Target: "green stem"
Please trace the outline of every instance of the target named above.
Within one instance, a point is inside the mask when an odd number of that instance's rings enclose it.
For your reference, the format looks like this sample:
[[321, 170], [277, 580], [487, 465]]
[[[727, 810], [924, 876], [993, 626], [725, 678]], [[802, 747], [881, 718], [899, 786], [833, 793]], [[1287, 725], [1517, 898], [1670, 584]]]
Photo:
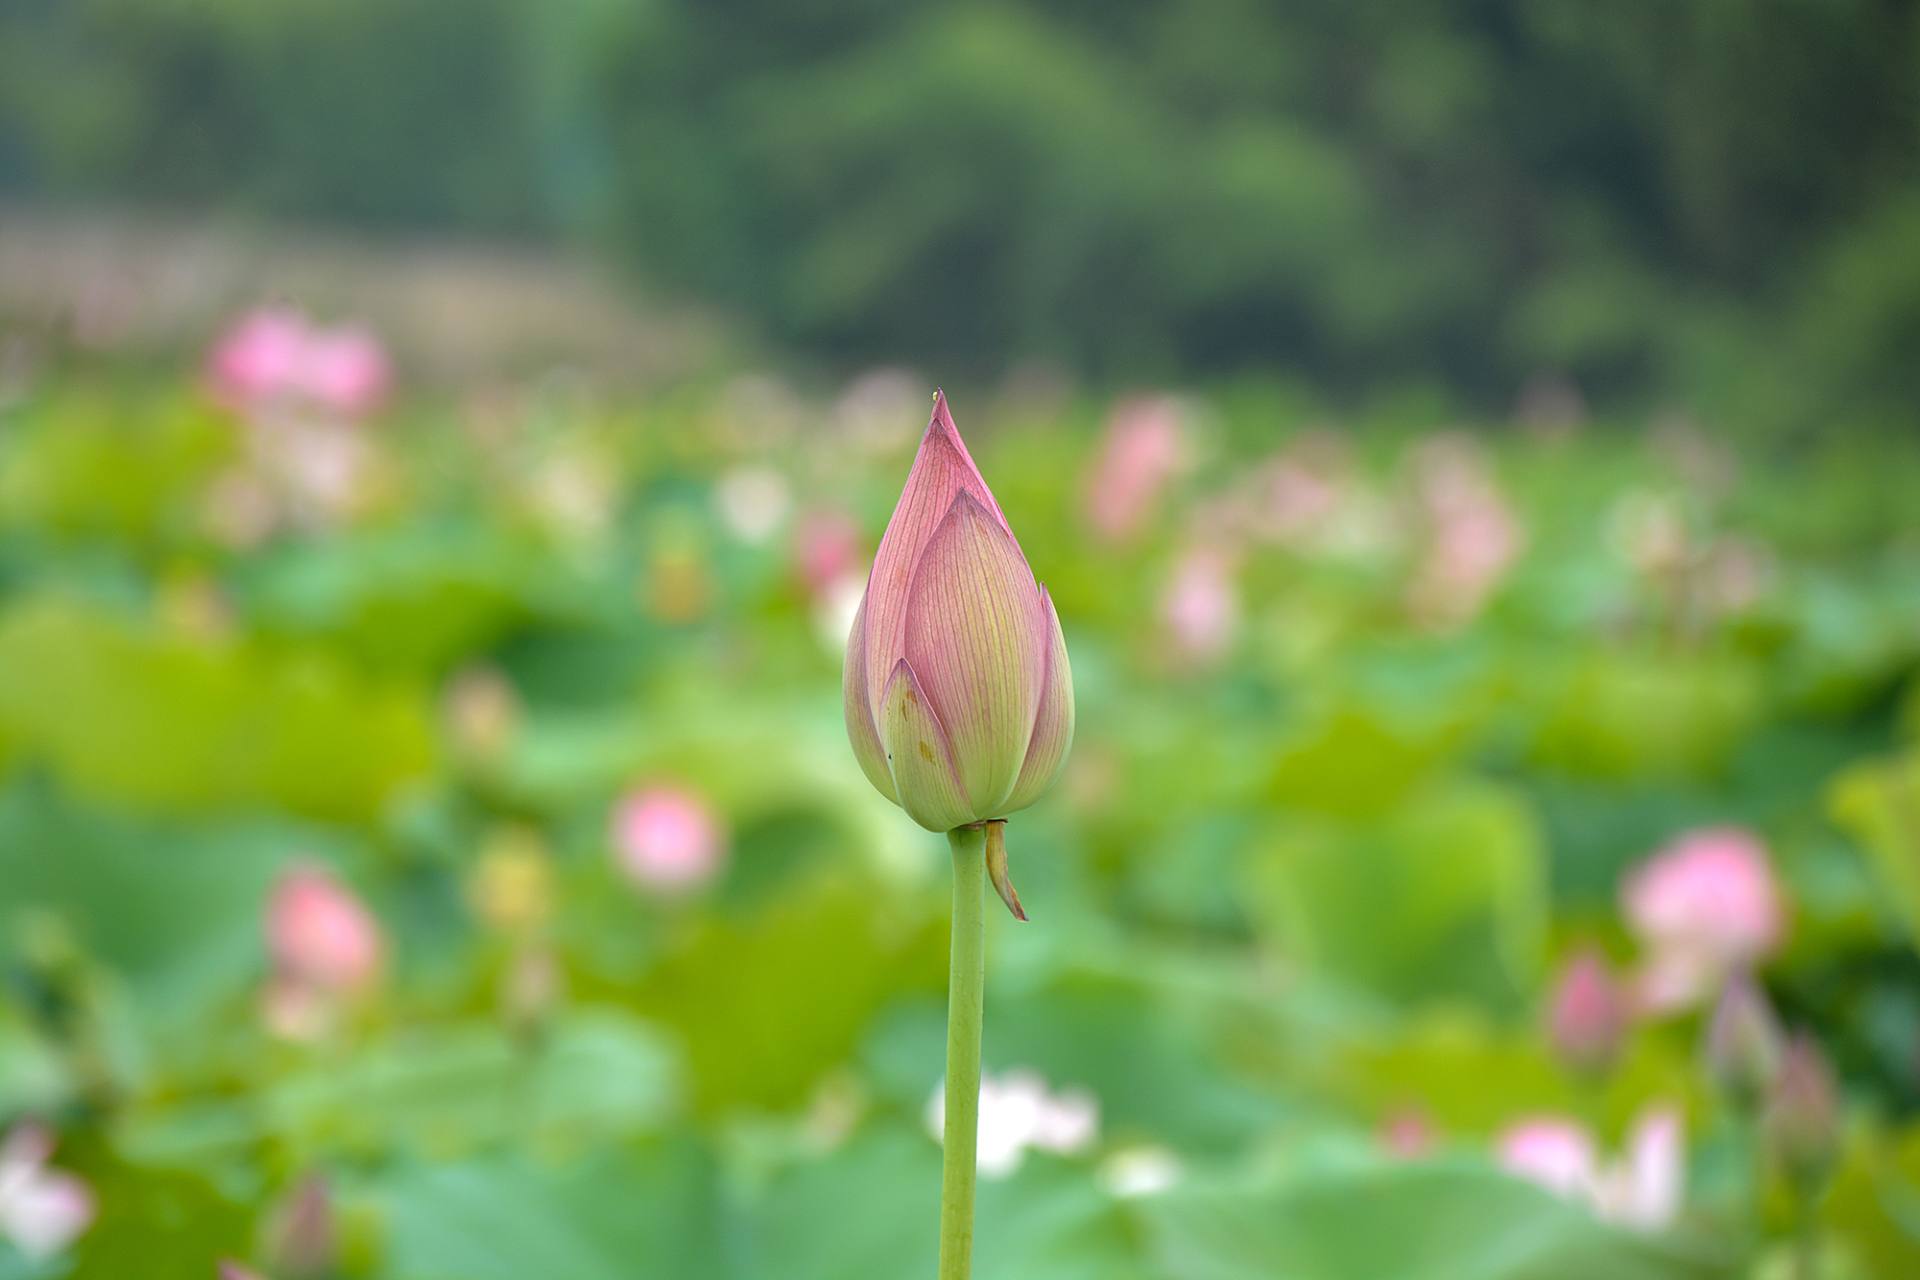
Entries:
[[949, 832], [954, 871], [949, 984], [948, 1036], [945, 1086], [939, 1280], [967, 1280], [971, 1272], [984, 981], [984, 889], [986, 877], [985, 834], [981, 828], [962, 828]]

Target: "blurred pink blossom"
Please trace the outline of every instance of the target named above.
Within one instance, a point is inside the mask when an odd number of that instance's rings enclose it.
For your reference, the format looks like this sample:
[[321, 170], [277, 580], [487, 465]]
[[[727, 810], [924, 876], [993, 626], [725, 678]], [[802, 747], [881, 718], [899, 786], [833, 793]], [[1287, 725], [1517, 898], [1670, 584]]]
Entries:
[[1161, 620], [1177, 657], [1186, 665], [1205, 665], [1222, 657], [1235, 642], [1242, 610], [1234, 556], [1216, 546], [1198, 545], [1187, 550], [1177, 563], [1161, 598]]
[[1681, 501], [1673, 494], [1647, 489], [1632, 489], [1620, 495], [1611, 505], [1606, 520], [1606, 536], [1614, 552], [1636, 572], [1646, 578], [1664, 579], [1683, 571], [1693, 554], [1693, 537]]
[[1419, 1159], [1431, 1153], [1437, 1144], [1438, 1135], [1431, 1120], [1425, 1111], [1415, 1106], [1406, 1106], [1396, 1110], [1386, 1117], [1379, 1130], [1379, 1140], [1389, 1154], [1401, 1159]]
[[1679, 1212], [1684, 1180], [1684, 1152], [1679, 1114], [1671, 1107], [1659, 1106], [1641, 1113], [1628, 1137], [1626, 1152], [1617, 1160], [1603, 1163], [1592, 1135], [1579, 1121], [1563, 1116], [1535, 1116], [1516, 1123], [1495, 1138], [1495, 1156], [1501, 1168], [1567, 1199], [1584, 1202], [1605, 1220], [1640, 1230], [1657, 1230], [1670, 1224]]
[[654, 891], [675, 892], [702, 885], [717, 875], [726, 855], [726, 836], [721, 819], [700, 795], [676, 785], [655, 785], [629, 793], [618, 802], [613, 815], [612, 840], [618, 865], [637, 886]]
[[1729, 974], [1753, 967], [1779, 947], [1785, 929], [1784, 904], [1764, 846], [1754, 834], [1739, 828], [1716, 827], [1684, 833], [1634, 870], [1622, 888], [1622, 901], [1627, 923], [1649, 952], [1640, 983], [1640, 996], [1650, 1009], [1667, 1010], [1691, 1006], [1716, 991]]
[[868, 561], [861, 527], [851, 516], [840, 510], [823, 508], [806, 511], [796, 521], [792, 536], [792, 556], [799, 577], [811, 596], [817, 599], [832, 592], [849, 575], [863, 579]]
[[213, 395], [224, 405], [249, 414], [289, 411], [313, 412], [350, 421], [366, 417], [382, 406], [391, 385], [391, 367], [384, 349], [368, 330], [352, 325], [329, 329], [316, 326], [302, 312], [286, 306], [269, 306], [246, 313], [218, 339], [208, 357], [207, 374]]
[[0, 1144], [0, 1240], [8, 1240], [31, 1261], [56, 1255], [87, 1229], [96, 1216], [95, 1200], [88, 1186], [75, 1175], [46, 1166], [55, 1145], [50, 1131], [29, 1121], [16, 1126]]
[[1580, 1071], [1602, 1071], [1614, 1061], [1627, 1028], [1629, 1009], [1627, 994], [1597, 949], [1589, 946], [1579, 951], [1563, 969], [1552, 992], [1548, 1013], [1549, 1038], [1560, 1059]]
[[[1036, 1149], [1059, 1154], [1077, 1154], [1090, 1148], [1098, 1134], [1098, 1102], [1085, 1090], [1069, 1089], [1054, 1093], [1041, 1076], [1030, 1070], [1012, 1070], [1001, 1076], [983, 1075], [980, 1088], [977, 1162], [981, 1175], [991, 1178], [1007, 1177], [1021, 1166], [1028, 1150]], [[936, 1087], [925, 1112], [929, 1131], [938, 1140], [944, 1133], [944, 1085]]]
[[274, 889], [267, 910], [266, 925], [269, 949], [279, 978], [318, 995], [351, 993], [369, 986], [379, 974], [384, 947], [378, 925], [362, 903], [328, 871], [314, 864], [301, 864], [285, 872]]
[[1167, 396], [1132, 398], [1117, 405], [1107, 421], [1101, 449], [1088, 474], [1085, 492], [1086, 513], [1095, 533], [1110, 543], [1124, 542], [1139, 533], [1154, 516], [1167, 485], [1189, 464], [1191, 454], [1185, 412], [1179, 401]]
[[319, 407], [348, 420], [361, 420], [379, 409], [385, 401], [391, 385], [391, 367], [385, 350], [370, 332], [356, 325], [327, 330], [310, 329], [305, 354], [304, 393]]
[[1357, 496], [1350, 451], [1342, 436], [1324, 430], [1304, 433], [1283, 451], [1256, 465], [1247, 479], [1250, 499], [1251, 533], [1258, 538], [1298, 550], [1326, 550], [1341, 541], [1343, 509]]
[[1414, 518], [1426, 546], [1410, 590], [1410, 604], [1415, 614], [1432, 624], [1451, 625], [1469, 620], [1478, 613], [1520, 553], [1523, 539], [1519, 523], [1477, 451], [1464, 440], [1445, 438], [1429, 441], [1414, 455]]
[[264, 307], [245, 314], [218, 339], [209, 356], [207, 370], [214, 396], [231, 408], [243, 411], [279, 398], [297, 384], [304, 359], [308, 325], [303, 315], [287, 307]]

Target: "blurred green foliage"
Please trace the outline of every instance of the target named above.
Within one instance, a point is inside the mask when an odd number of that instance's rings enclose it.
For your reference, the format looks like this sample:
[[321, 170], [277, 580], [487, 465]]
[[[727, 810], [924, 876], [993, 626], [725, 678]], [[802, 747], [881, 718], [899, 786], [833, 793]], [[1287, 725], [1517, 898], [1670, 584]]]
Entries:
[[[173, 385], [66, 362], [0, 411], [0, 1132], [31, 1115], [59, 1131], [56, 1164], [87, 1179], [103, 1213], [64, 1255], [37, 1261], [0, 1242], [5, 1280], [207, 1277], [219, 1256], [257, 1262], [271, 1278], [832, 1277], [922, 1274], [933, 1254], [939, 1153], [923, 1122], [941, 1067], [944, 888], [939, 845], [871, 791], [843, 742], [837, 613], [807, 584], [799, 532], [821, 510], [852, 519], [856, 582], [904, 474], [923, 401], [872, 411], [689, 387], [630, 402], [531, 387], [502, 405], [414, 399], [343, 431], [368, 452], [344, 508], [293, 505], [268, 524], [231, 523], [232, 481], [256, 476], [284, 424], [242, 420]], [[1839, 1064], [1847, 1121], [1838, 1173], [1814, 1209], [1822, 1277], [1904, 1275], [1920, 1265], [1920, 1106], [1915, 803], [1920, 794], [1920, 553], [1905, 496], [1920, 490], [1914, 443], [1843, 436], [1762, 450], [1689, 429], [1514, 432], [1474, 441], [1401, 420], [1359, 424], [1338, 440], [1241, 389], [1184, 407], [1188, 460], [1127, 538], [1100, 534], [1086, 519], [1103, 405], [967, 395], [956, 411], [1069, 630], [1082, 718], [1073, 762], [1055, 793], [1012, 826], [1013, 867], [1034, 923], [991, 925], [987, 1071], [1027, 1070], [1096, 1100], [1098, 1130], [1085, 1150], [1040, 1152], [981, 1187], [981, 1280], [1682, 1278], [1774, 1274], [1797, 1227], [1734, 1109], [1700, 1071], [1698, 1011], [1644, 1020], [1603, 1080], [1569, 1069], [1541, 1031], [1552, 974], [1573, 947], [1595, 943], [1625, 967], [1643, 960], [1617, 908], [1622, 877], [1678, 831], [1733, 822], [1759, 833], [1791, 904], [1787, 944], [1762, 975], [1787, 1018], [1812, 1029]], [[1684, 1115], [1683, 1208], [1668, 1229], [1637, 1232], [1496, 1171], [1493, 1137], [1529, 1114], [1574, 1116], [1614, 1153], [1648, 1106]], [[297, 1035], [276, 1022], [264, 911], [291, 866], [324, 866], [368, 905], [388, 949], [379, 983], [334, 1026]], [[1169, 588], [1253, 475], [1332, 455], [1337, 508], [1287, 536], [1247, 538], [1227, 576], [1238, 619], [1217, 648], [1182, 649]], [[1417, 589], [1443, 541], [1420, 505], [1434, 471], [1477, 475], [1518, 531], [1494, 584], [1437, 615]], [[632, 789], [667, 783], [702, 798], [725, 833], [712, 881], [676, 890], [622, 874], [615, 814]], [[312, 1176], [327, 1189], [331, 1258], [304, 1271], [286, 1243], [288, 1208]], [[1411, 1115], [1432, 1146], [1409, 1157], [1389, 1137]], [[1144, 1153], [1168, 1185], [1130, 1187], [1121, 1176]]]
[[361, 224], [574, 238], [599, 244], [655, 284], [722, 301], [772, 335], [848, 363], [899, 360], [986, 371], [1051, 359], [1123, 382], [1194, 371], [1275, 369], [1353, 394], [1436, 384], [1504, 405], [1536, 372], [1564, 376], [1599, 397], [1659, 393], [1805, 429], [1836, 421], [1904, 421], [1919, 389], [1911, 355], [1920, 277], [1913, 153], [1920, 142], [1920, 14], [1881, 0], [1715, 0], [1687, 5], [1540, 0], [1407, 6], [1091, 3], [850, 4], [458, 0], [18, 0], [0, 12], [0, 190], [46, 201], [97, 198]]

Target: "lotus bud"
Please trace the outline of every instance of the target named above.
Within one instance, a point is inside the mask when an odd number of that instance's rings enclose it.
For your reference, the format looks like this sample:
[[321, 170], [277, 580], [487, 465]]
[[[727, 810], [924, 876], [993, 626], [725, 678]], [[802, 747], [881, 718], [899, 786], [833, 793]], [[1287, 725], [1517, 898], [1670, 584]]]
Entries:
[[1603, 956], [1590, 946], [1576, 954], [1562, 972], [1551, 997], [1548, 1022], [1549, 1037], [1558, 1057], [1577, 1072], [1600, 1073], [1610, 1067], [1619, 1051], [1627, 1026], [1627, 1003], [1624, 990], [1609, 969]]
[[1036, 801], [1059, 772], [1071, 743], [1075, 710], [1067, 651], [1053, 603], [1037, 582], [1008, 524], [957, 432], [943, 396], [936, 393], [932, 418], [879, 547], [850, 635], [844, 669], [845, 720], [857, 760], [873, 785], [923, 827], [940, 832], [1004, 817]]
[[1830, 1065], [1811, 1036], [1803, 1032], [1795, 1035], [1785, 1048], [1771, 1086], [1765, 1113], [1766, 1133], [1782, 1169], [1802, 1188], [1817, 1188], [1826, 1176], [1838, 1148], [1839, 1108], [1837, 1089]]
[[1711, 1016], [1706, 1033], [1705, 1057], [1711, 1075], [1741, 1106], [1752, 1107], [1764, 1098], [1780, 1064], [1783, 1034], [1761, 988], [1749, 976], [1737, 975], [1725, 985]]

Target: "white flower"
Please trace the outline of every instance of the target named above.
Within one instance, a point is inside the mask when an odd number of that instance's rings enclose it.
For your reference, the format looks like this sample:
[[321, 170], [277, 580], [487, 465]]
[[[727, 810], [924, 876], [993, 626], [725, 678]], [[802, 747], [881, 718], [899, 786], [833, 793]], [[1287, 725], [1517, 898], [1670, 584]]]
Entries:
[[785, 520], [791, 506], [791, 496], [787, 481], [779, 472], [763, 467], [740, 467], [727, 472], [720, 480], [714, 491], [714, 502], [724, 524], [739, 540], [752, 544], [762, 543], [772, 536]]
[[1160, 1146], [1138, 1146], [1117, 1152], [1105, 1161], [1099, 1171], [1100, 1181], [1109, 1193], [1118, 1198], [1137, 1198], [1158, 1194], [1172, 1188], [1183, 1174], [1183, 1165], [1172, 1152]]
[[23, 1124], [12, 1131], [0, 1148], [0, 1237], [12, 1241], [23, 1255], [36, 1260], [56, 1255], [87, 1228], [95, 1214], [94, 1198], [87, 1185], [74, 1175], [45, 1167], [53, 1145], [51, 1134], [37, 1125]]
[[[1020, 1166], [1030, 1148], [1069, 1156], [1086, 1150], [1094, 1143], [1098, 1128], [1098, 1104], [1089, 1092], [1072, 1089], [1053, 1094], [1038, 1073], [1017, 1069], [998, 1078], [983, 1075], [980, 1089], [977, 1164], [980, 1174], [992, 1178], [1008, 1176]], [[944, 1083], [935, 1090], [925, 1113], [929, 1130], [938, 1141], [944, 1134]]]

